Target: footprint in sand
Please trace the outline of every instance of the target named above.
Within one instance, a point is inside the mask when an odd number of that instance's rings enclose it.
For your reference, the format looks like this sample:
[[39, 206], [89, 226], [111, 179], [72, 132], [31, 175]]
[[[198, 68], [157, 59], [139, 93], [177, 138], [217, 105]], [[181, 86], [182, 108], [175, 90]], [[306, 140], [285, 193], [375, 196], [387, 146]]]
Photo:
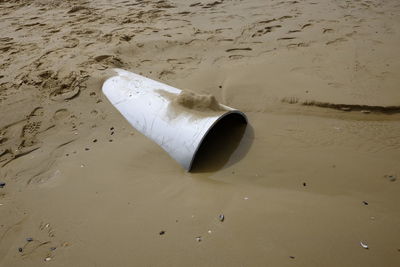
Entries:
[[326, 45], [338, 44], [344, 42], [348, 40], [345, 38], [337, 38], [337, 39], [330, 41], [326, 42]]
[[297, 38], [295, 37], [282, 37], [280, 38], [276, 39], [278, 40], [292, 40]]
[[309, 45], [309, 44], [302, 42], [298, 43], [296, 43], [288, 44], [287, 47], [288, 49], [302, 47], [308, 47]]
[[81, 11], [87, 9], [87, 7], [78, 5], [79, 6], [74, 6], [66, 13], [70, 14], [75, 13], [79, 11]]
[[79, 40], [75, 38], [70, 38], [72, 39], [68, 39], [64, 40], [66, 41], [66, 45], [65, 43], [64, 48], [73, 48], [79, 45]]
[[71, 113], [67, 110], [69, 109], [59, 109], [54, 113], [53, 117], [55, 121], [59, 121], [64, 119], [68, 117]]
[[334, 30], [330, 28], [324, 28], [323, 31], [324, 35], [326, 33], [332, 33]]
[[[58, 86], [58, 88], [52, 91], [49, 96], [51, 100], [56, 101], [66, 101], [71, 100], [79, 95], [80, 91], [80, 85], [81, 87], [83, 80], [84, 82], [84, 78], [74, 72], [70, 72], [68, 76], [61, 78], [55, 79], [58, 81], [63, 81]], [[56, 76], [54, 79], [57, 78]], [[52, 84], [51, 82], [50, 85]]]
[[38, 230], [32, 229], [32, 236], [26, 237], [24, 241], [20, 245], [18, 249], [20, 256], [24, 258], [37, 257], [41, 258], [45, 261], [51, 261], [54, 256], [56, 255], [58, 250], [69, 246], [68, 242], [56, 240], [55, 232], [53, 227], [48, 223], [41, 222], [39, 226]]
[[266, 34], [271, 32], [275, 29], [277, 28], [281, 28], [283, 26], [279, 25], [271, 25], [273, 26], [269, 26], [262, 28], [264, 29], [256, 30], [258, 31], [251, 36], [252, 37], [258, 37]]
[[310, 23], [306, 23], [308, 24], [304, 24], [301, 28], [302, 29], [306, 29], [304, 28], [309, 27], [313, 25]]
[[109, 66], [116, 67], [122, 67], [124, 66], [124, 62], [118, 57], [113, 55], [100, 55], [94, 57], [94, 60], [99, 63], [102, 63], [103, 67]]
[[209, 3], [208, 3], [203, 6], [201, 7], [205, 9], [208, 8], [212, 8], [223, 3], [225, 1], [223, 0], [219, 0], [221, 1], [216, 1]]
[[226, 52], [239, 51], [252, 51], [252, 48], [247, 47], [245, 48], [233, 48], [225, 50]]

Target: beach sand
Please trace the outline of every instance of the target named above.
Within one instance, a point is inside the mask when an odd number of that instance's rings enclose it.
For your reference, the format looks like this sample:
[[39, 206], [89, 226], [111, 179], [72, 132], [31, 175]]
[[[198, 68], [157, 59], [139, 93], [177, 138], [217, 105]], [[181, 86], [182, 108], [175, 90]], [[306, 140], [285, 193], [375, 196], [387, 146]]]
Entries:
[[[0, 190], [0, 266], [181, 266], [400, 266], [400, 4], [397, 0], [321, 1], [226, 0], [122, 1], [0, 0], [0, 182], [6, 183]], [[198, 171], [187, 173], [158, 146], [131, 127], [101, 92], [101, 85], [115, 67], [128, 70], [182, 89], [205, 95], [214, 95], [217, 101], [245, 112], [250, 121], [239, 144], [227, 160], [220, 160], [220, 152], [204, 158]]]

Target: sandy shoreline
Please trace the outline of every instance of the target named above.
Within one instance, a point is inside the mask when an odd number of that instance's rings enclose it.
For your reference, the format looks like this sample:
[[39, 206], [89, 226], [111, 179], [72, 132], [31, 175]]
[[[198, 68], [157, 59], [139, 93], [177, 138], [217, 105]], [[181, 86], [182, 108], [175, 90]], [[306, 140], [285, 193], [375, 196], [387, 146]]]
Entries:
[[[7, 183], [0, 190], [0, 266], [151, 266], [388, 266], [398, 266], [400, 262], [400, 163], [400, 53], [400, 5], [397, 0], [375, 1], [227, 1], [80, 1], [32, 0], [28, 1], [0, 1], [0, 182]], [[202, 94], [213, 94], [219, 102], [245, 111], [250, 123], [239, 147], [224, 168], [207, 172], [187, 173], [160, 148], [131, 127], [101, 93], [101, 86], [113, 67], [122, 68], [168, 84]], [[222, 214], [226, 217], [222, 223], [217, 217]]]

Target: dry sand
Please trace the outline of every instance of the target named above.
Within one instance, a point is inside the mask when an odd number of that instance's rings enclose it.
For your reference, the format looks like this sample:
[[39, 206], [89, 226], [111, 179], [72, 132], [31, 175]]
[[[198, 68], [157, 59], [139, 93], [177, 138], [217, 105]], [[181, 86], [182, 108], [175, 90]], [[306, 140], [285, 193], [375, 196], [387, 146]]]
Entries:
[[[122, 1], [0, 0], [0, 181], [7, 183], [0, 191], [0, 266], [180, 266], [400, 266], [400, 4], [398, 0], [321, 1], [315, 0], [275, 1], [271, 0], [169, 1]], [[101, 85], [112, 67], [120, 67], [195, 93], [215, 95], [218, 101], [246, 112], [250, 122], [238, 147], [223, 166], [210, 165], [219, 159], [211, 160], [198, 172], [188, 174], [159, 147], [132, 128], [101, 94]], [[221, 213], [226, 217], [222, 223], [218, 217]], [[368, 244], [367, 250], [360, 243]]]

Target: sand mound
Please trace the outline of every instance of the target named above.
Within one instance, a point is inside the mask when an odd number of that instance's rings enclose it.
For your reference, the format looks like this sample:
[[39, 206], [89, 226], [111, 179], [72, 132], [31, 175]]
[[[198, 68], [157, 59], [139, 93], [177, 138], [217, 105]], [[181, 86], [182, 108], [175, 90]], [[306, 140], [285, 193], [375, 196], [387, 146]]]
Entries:
[[200, 111], [218, 111], [223, 110], [218, 102], [215, 97], [216, 96], [210, 95], [205, 95], [197, 94], [193, 92], [186, 91], [182, 91], [174, 101], [176, 103], [186, 108], [192, 109]]

